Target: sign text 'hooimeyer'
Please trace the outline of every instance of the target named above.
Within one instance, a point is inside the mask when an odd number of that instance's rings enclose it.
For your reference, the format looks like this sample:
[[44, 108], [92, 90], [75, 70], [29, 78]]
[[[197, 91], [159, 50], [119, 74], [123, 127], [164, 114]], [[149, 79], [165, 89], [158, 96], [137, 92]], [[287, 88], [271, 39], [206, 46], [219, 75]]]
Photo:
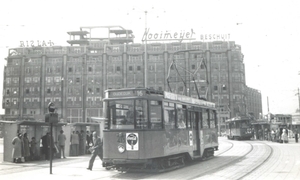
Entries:
[[29, 40], [31, 41], [20, 41], [20, 47], [41, 47], [50, 46], [54, 46], [54, 41], [53, 43], [50, 39], [47, 43], [45, 40], [41, 41], [37, 40], [38, 41]]
[[[162, 31], [159, 33], [154, 33], [150, 32], [150, 28], [148, 28], [144, 33], [143, 38], [142, 36], [142, 41], [163, 41], [176, 40], [182, 42], [180, 41], [187, 40], [196, 40], [196, 33], [192, 28], [190, 31], [186, 31], [182, 30], [179, 32], [171, 32], [167, 30], [168, 31]], [[208, 40], [228, 40], [230, 39], [230, 35], [229, 33], [227, 34], [200, 34], [199, 39], [203, 41]]]

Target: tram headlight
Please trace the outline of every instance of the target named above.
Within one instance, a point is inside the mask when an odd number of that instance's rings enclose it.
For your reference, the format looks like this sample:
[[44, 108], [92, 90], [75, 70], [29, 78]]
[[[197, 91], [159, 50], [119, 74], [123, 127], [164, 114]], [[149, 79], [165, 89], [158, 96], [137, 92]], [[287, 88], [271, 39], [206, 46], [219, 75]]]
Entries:
[[120, 153], [124, 153], [125, 151], [125, 146], [123, 144], [119, 144], [118, 146], [118, 150]]

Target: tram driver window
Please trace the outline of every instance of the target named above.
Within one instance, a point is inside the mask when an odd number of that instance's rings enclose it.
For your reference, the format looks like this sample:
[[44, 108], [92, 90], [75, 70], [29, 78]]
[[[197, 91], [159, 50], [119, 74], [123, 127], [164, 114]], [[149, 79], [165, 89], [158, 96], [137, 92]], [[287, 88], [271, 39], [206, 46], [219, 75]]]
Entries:
[[110, 129], [134, 129], [134, 114], [133, 110], [134, 104], [134, 100], [121, 100], [119, 101], [110, 101], [109, 104], [109, 113], [110, 125]]
[[164, 125], [165, 129], [175, 129], [175, 108], [174, 103], [170, 103], [166, 102], [164, 104]]
[[160, 101], [150, 101], [150, 119], [151, 129], [162, 129], [162, 102]]

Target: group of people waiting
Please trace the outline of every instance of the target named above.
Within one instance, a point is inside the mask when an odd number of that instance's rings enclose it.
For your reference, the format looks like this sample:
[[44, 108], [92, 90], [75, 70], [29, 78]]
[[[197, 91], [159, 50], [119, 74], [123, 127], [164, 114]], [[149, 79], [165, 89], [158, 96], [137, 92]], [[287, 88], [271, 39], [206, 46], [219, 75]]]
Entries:
[[70, 151], [70, 156], [75, 156], [87, 154], [90, 151], [86, 151], [93, 145], [93, 138], [92, 134], [90, 134], [88, 130], [86, 133], [86, 135], [85, 135], [83, 130], [79, 131], [81, 132], [77, 131], [73, 131], [72, 135], [71, 133], [70, 144], [71, 142]]
[[[46, 161], [50, 159], [50, 150], [51, 144], [50, 140], [51, 136], [48, 131], [44, 136], [41, 137], [41, 141], [36, 141], [35, 137], [32, 137], [30, 142], [27, 136], [27, 133], [21, 134], [23, 133], [18, 133], [16, 137], [13, 138], [12, 143], [13, 146], [12, 155], [13, 162], [23, 162], [33, 160], [37, 160], [44, 157]], [[88, 150], [94, 145], [93, 140], [93, 133], [90, 134], [88, 130], [85, 135], [83, 130], [79, 131], [73, 131], [70, 138], [70, 156], [75, 156], [87, 154], [91, 154], [92, 153]], [[66, 158], [65, 153], [65, 146], [66, 136], [62, 129], [57, 137], [57, 143], [55, 143], [52, 137], [53, 146], [52, 153], [52, 158], [56, 153], [58, 158]], [[38, 149], [38, 148], [40, 148], [40, 153]]]
[[298, 137], [299, 133], [297, 128], [294, 129], [294, 131], [291, 131], [286, 128], [276, 128], [278, 129], [273, 129], [270, 131], [269, 129], [265, 129], [264, 131], [261, 129], [258, 130], [257, 133], [254, 132], [256, 139], [263, 140], [265, 140], [275, 142], [284, 143], [288, 143], [289, 139], [289, 137], [294, 137], [291, 135], [294, 135], [296, 144], [298, 141]]
[[13, 147], [12, 156], [13, 162], [17, 163], [22, 162], [33, 160], [37, 159], [37, 143], [35, 139], [35, 137], [32, 137], [30, 142], [27, 136], [27, 133], [21, 134], [23, 133], [18, 133], [16, 137], [13, 138], [12, 143]]

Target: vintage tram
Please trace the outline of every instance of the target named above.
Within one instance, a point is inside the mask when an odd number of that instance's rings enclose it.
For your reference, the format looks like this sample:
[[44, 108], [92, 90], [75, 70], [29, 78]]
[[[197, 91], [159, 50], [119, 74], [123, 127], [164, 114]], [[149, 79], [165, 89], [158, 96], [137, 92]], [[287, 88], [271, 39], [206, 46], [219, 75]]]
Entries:
[[229, 119], [225, 121], [226, 130], [226, 134], [228, 139], [241, 140], [250, 140], [252, 137], [252, 132], [251, 119], [247, 117], [234, 117], [236, 118]]
[[218, 149], [217, 122], [215, 104], [211, 102], [193, 98], [168, 92], [151, 90], [144, 88], [127, 88], [125, 89], [110, 89], [105, 91], [104, 106], [106, 110], [104, 114], [107, 119], [107, 127], [103, 132], [103, 166], [108, 168], [113, 166], [120, 171], [140, 170], [153, 171], [164, 171], [180, 167], [184, 165], [186, 161], [197, 159], [205, 159], [214, 155], [214, 151]]

